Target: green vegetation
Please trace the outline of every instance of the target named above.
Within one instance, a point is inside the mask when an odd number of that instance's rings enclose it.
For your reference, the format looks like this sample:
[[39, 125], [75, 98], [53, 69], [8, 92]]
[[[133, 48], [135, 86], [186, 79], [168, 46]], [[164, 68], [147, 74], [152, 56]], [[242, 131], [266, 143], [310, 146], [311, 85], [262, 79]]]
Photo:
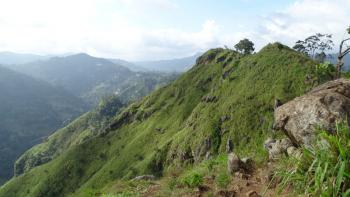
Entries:
[[203, 185], [203, 175], [196, 173], [192, 173], [194, 174], [190, 174], [183, 178], [182, 183], [189, 187], [193, 187], [192, 188], [200, 186], [202, 183]]
[[87, 110], [87, 107], [82, 100], [74, 96], [63, 89], [52, 86], [47, 83], [13, 71], [0, 66], [0, 141], [0, 185], [6, 180], [10, 178], [13, 174], [13, 165], [16, 159], [26, 150], [35, 144], [42, 142], [47, 136], [51, 135], [53, 131], [64, 126], [69, 122]]
[[318, 78], [320, 81], [324, 81], [331, 78], [334, 78], [336, 74], [336, 69], [333, 64], [332, 64], [328, 62], [324, 62], [316, 65], [316, 71]]
[[[90, 139], [99, 135], [103, 135], [103, 129], [107, 127], [110, 120], [113, 117], [123, 108], [123, 105], [117, 96], [111, 96], [105, 98], [101, 100], [100, 104], [93, 110], [83, 115], [65, 127], [59, 130], [52, 135], [44, 142], [32, 148], [26, 152], [16, 161], [15, 166], [15, 174], [19, 175], [27, 171], [36, 166], [41, 165], [48, 162], [59, 155], [63, 151], [68, 149], [72, 146], [80, 144]], [[103, 154], [102, 152], [100, 158], [104, 158]]]
[[325, 131], [321, 133], [313, 146], [304, 148], [304, 155], [300, 158], [290, 158], [283, 162], [276, 176], [282, 178], [280, 185], [281, 189], [289, 185], [293, 186], [293, 189], [296, 193], [314, 196], [349, 196], [350, 194], [349, 184], [350, 178], [350, 157], [349, 153], [350, 149], [350, 134], [348, 124], [342, 124], [337, 126], [335, 134], [331, 134]]
[[[159, 89], [143, 99], [128, 106], [115, 116], [107, 120], [108, 126], [96, 126], [100, 134], [87, 139], [79, 143], [64, 147], [57, 156], [47, 163], [38, 166], [13, 179], [0, 188], [0, 196], [36, 196], [87, 196], [104, 191], [105, 187], [120, 180], [125, 181], [144, 174], [153, 174], [159, 176], [169, 176], [170, 173], [179, 171], [180, 179], [169, 182], [169, 189], [189, 175], [187, 183], [190, 187], [201, 183], [201, 178], [211, 172], [222, 172], [225, 165], [225, 157], [214, 157], [224, 152], [227, 139], [232, 139], [236, 153], [241, 156], [253, 158], [258, 164], [266, 160], [267, 154], [262, 145], [264, 140], [271, 130], [273, 122], [273, 102], [277, 98], [284, 102], [301, 95], [326, 79], [320, 80], [315, 67], [315, 62], [307, 57], [279, 43], [267, 45], [259, 53], [244, 56], [234, 51], [227, 49], [212, 49], [199, 58], [193, 68], [171, 84]], [[68, 133], [67, 127], [56, 132], [53, 136], [63, 135], [57, 138], [58, 143], [65, 141], [64, 133]], [[224, 187], [226, 183], [226, 178], [223, 174], [214, 181], [220, 186]], [[206, 155], [212, 155], [215, 159], [203, 161]], [[187, 172], [183, 169], [188, 169], [194, 173]], [[84, 133], [78, 130], [77, 135]], [[72, 128], [71, 133], [77, 132]]]
[[239, 43], [238, 43], [234, 46], [237, 51], [245, 55], [251, 54], [255, 49], [254, 47], [254, 43], [248, 39], [242, 39], [244, 40], [240, 40]]

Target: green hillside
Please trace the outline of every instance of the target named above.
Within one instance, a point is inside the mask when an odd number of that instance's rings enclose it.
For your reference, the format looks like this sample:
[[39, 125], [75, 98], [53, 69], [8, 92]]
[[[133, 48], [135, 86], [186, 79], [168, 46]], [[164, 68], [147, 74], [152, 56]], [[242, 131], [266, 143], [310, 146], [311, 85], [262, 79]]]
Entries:
[[15, 160], [26, 150], [36, 144], [42, 142], [44, 138], [50, 135], [53, 131], [66, 125], [67, 123], [83, 113], [87, 110], [87, 106], [83, 101], [64, 90], [53, 86], [43, 81], [37, 80], [25, 75], [0, 67], [0, 156], [0, 184], [5, 180], [10, 178], [13, 173], [13, 165]]
[[[319, 82], [315, 73], [314, 62], [307, 57], [294, 51], [283, 45], [277, 43], [268, 45], [258, 53], [253, 55], [243, 56], [234, 51], [226, 49], [213, 49], [201, 56], [194, 67], [171, 84], [154, 92], [140, 101], [132, 104], [113, 117], [108, 115], [101, 115], [106, 118], [107, 123], [98, 125], [94, 129], [98, 129], [97, 135], [90, 135], [92, 128], [88, 128], [87, 114], [75, 121], [71, 125], [56, 132], [47, 142], [36, 147], [26, 154], [24, 161], [30, 161], [31, 155], [38, 156], [33, 161], [40, 160], [40, 152], [54, 159], [47, 163], [36, 167], [16, 177], [0, 188], [0, 196], [12, 197], [31, 196], [35, 197], [60, 196], [93, 196], [98, 193], [117, 180], [127, 180], [138, 175], [153, 174], [160, 177], [174, 171], [180, 171], [187, 166], [195, 165], [204, 159], [206, 155], [215, 155], [224, 152], [227, 139], [231, 137], [236, 152], [242, 155], [251, 156], [258, 163], [264, 161], [266, 153], [262, 149], [262, 143], [266, 136], [270, 134], [273, 121], [273, 108], [274, 100], [278, 98], [284, 102], [304, 93]], [[21, 162], [19, 169], [31, 168], [30, 162]], [[51, 144], [58, 144], [57, 148], [50, 149]], [[83, 140], [85, 135], [92, 136]], [[110, 107], [102, 107], [101, 109], [110, 109]]]

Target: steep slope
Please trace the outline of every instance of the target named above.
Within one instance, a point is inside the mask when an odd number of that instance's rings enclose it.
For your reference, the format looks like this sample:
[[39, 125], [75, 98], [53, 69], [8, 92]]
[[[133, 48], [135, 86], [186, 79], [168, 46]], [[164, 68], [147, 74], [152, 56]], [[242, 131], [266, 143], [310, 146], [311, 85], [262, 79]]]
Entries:
[[110, 96], [110, 97], [103, 99], [98, 106], [91, 111], [83, 115], [65, 127], [57, 131], [52, 135], [46, 139], [43, 143], [37, 145], [27, 151], [16, 161], [15, 166], [15, 175], [19, 175], [31, 169], [36, 166], [41, 165], [48, 162], [59, 155], [63, 151], [68, 149], [73, 146], [78, 145], [88, 140], [101, 134], [108, 125], [108, 123], [112, 117], [116, 115], [124, 106], [118, 97], [114, 96]]
[[[171, 84], [154, 92], [140, 101], [131, 105], [109, 121], [109, 126], [97, 136], [63, 150], [56, 158], [13, 179], [0, 189], [0, 196], [86, 196], [101, 192], [105, 186], [118, 179], [127, 179], [144, 174], [153, 174], [161, 177], [164, 173], [178, 170], [182, 167], [200, 162], [208, 155], [215, 155], [225, 151], [225, 146], [227, 139], [232, 139], [236, 152], [242, 154], [253, 157], [256, 161], [263, 160], [266, 154], [262, 149], [262, 142], [271, 129], [273, 120], [273, 104], [276, 97], [284, 102], [304, 93], [319, 82], [315, 73], [314, 62], [308, 58], [280, 44], [276, 43], [267, 46], [258, 53], [250, 56], [242, 56], [231, 50], [217, 49], [210, 50], [198, 59], [196, 64], [193, 68]], [[55, 135], [59, 135], [63, 130], [59, 130]]]
[[37, 80], [25, 75], [0, 67], [0, 140], [0, 181], [6, 179], [10, 178], [13, 173], [13, 163], [25, 150], [36, 144], [41, 142], [43, 138], [49, 135], [55, 130], [63, 126], [72, 119], [86, 111], [87, 107], [82, 100], [57, 87], [54, 87], [45, 82]]
[[[64, 57], [55, 57], [45, 61], [39, 61], [27, 64], [17, 65], [11, 65], [11, 69], [15, 69], [15, 70], [46, 81], [56, 86], [59, 86], [67, 90], [73, 94], [83, 99], [92, 106], [96, 106], [102, 97], [108, 96], [114, 93], [121, 94], [132, 89], [135, 91], [122, 97], [125, 102], [133, 99], [132, 94], [141, 95], [149, 90], [153, 90], [158, 84], [167, 82], [175, 77], [167, 74], [134, 72], [123, 66], [115, 64], [105, 59], [93, 57], [86, 54], [78, 54]], [[139, 98], [138, 96], [134, 96], [134, 97]], [[144, 83], [146, 81], [149, 83]]]

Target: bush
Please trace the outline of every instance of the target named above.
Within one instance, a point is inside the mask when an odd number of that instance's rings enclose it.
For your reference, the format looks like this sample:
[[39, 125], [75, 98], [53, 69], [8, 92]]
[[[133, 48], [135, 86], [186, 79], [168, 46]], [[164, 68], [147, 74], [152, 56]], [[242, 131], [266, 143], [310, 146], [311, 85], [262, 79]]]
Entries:
[[230, 182], [230, 178], [226, 172], [223, 172], [221, 173], [217, 176], [215, 180], [217, 185], [221, 188], [226, 188]]
[[314, 145], [308, 148], [304, 148], [304, 154], [296, 163], [294, 159], [290, 159], [281, 166], [281, 168], [276, 175], [281, 179], [280, 189], [284, 188], [290, 184], [297, 193], [305, 193], [306, 196], [350, 196], [350, 168], [350, 137], [349, 128], [346, 124], [342, 124], [337, 126], [336, 131], [334, 135], [324, 131], [318, 137]]
[[169, 180], [168, 184], [168, 188], [171, 190], [174, 190], [178, 183], [177, 179], [174, 177], [173, 177]]
[[192, 173], [190, 174], [185, 177], [184, 178], [182, 182], [184, 184], [187, 186], [192, 188], [197, 187], [203, 184], [203, 175], [202, 175], [198, 173]]
[[330, 80], [328, 79], [333, 79], [336, 73], [336, 69], [335, 69], [334, 65], [329, 62], [323, 62], [325, 63], [321, 63], [317, 65], [316, 66], [316, 72], [318, 79], [320, 83], [326, 81]]

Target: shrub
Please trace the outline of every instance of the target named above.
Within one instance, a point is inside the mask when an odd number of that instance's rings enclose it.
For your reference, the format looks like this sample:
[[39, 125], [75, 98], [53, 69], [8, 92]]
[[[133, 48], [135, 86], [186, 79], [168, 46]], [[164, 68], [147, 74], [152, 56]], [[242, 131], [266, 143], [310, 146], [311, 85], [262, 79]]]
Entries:
[[314, 145], [308, 148], [304, 148], [304, 153], [302, 157], [295, 162], [295, 159], [289, 159], [288, 162], [284, 162], [281, 166], [276, 175], [277, 177], [281, 178], [281, 182], [280, 187], [281, 189], [290, 184], [297, 193], [305, 193], [306, 196], [350, 196], [350, 168], [350, 138], [349, 127], [345, 124], [341, 124], [337, 126], [336, 131], [334, 135], [324, 131], [318, 137]]
[[226, 188], [230, 182], [230, 178], [226, 172], [221, 172], [215, 179], [217, 185], [221, 188]]
[[183, 178], [182, 183], [186, 185], [187, 186], [192, 188], [197, 187], [203, 184], [203, 175], [202, 175], [198, 173], [192, 173]]
[[174, 190], [178, 183], [178, 180], [174, 177], [173, 177], [169, 180], [168, 184], [168, 188], [171, 190]]
[[335, 74], [336, 74], [336, 70], [334, 66], [334, 65], [329, 62], [323, 62], [325, 63], [321, 63], [317, 65], [316, 66], [316, 72], [319, 82], [323, 82], [328, 80], [334, 78]]

